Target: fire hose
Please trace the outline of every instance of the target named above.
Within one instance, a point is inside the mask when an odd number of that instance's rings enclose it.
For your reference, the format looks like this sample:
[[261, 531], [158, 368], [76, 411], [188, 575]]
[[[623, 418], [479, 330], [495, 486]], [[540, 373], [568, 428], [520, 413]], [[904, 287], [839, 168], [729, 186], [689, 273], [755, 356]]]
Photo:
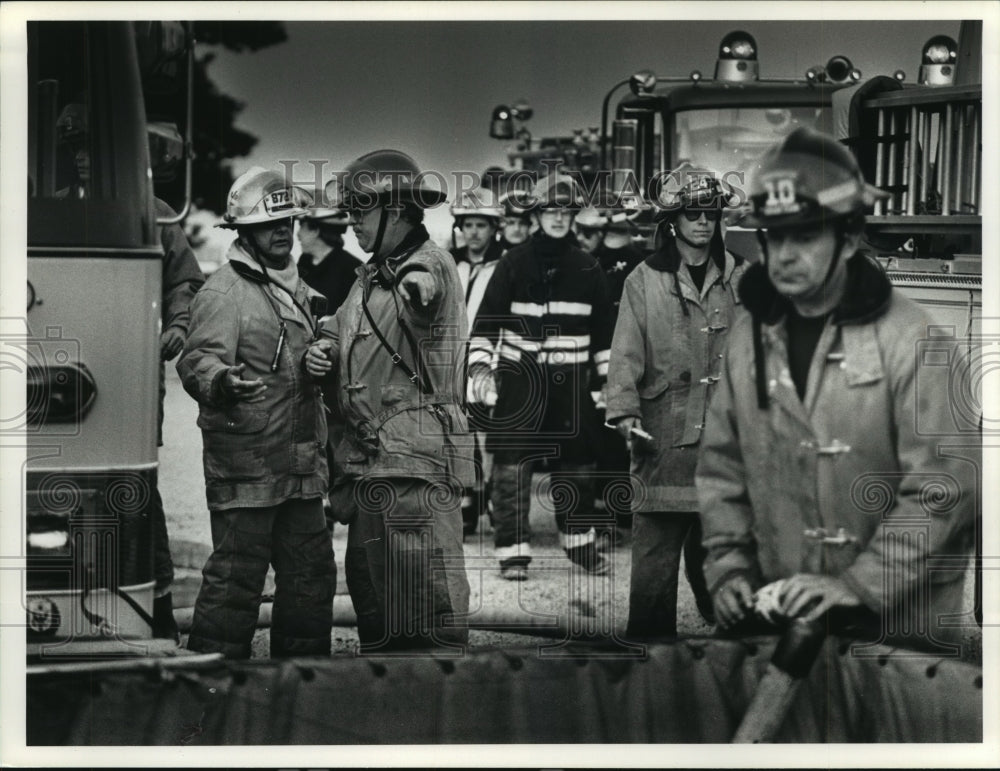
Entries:
[[731, 743], [759, 743], [772, 741], [788, 714], [802, 681], [807, 677], [827, 637], [827, 627], [825, 617], [816, 621], [808, 622], [801, 619], [790, 620], [757, 687], [752, 700], [733, 738]]
[[[599, 629], [597, 619], [577, 613], [559, 614], [535, 614], [506, 609], [479, 609], [465, 618], [463, 622], [469, 629], [499, 632], [506, 632], [558, 639], [607, 639], [607, 632]], [[348, 595], [336, 595], [333, 604], [333, 627], [355, 627], [358, 621]], [[190, 631], [193, 619], [194, 608], [189, 607], [174, 609], [174, 616], [181, 633]], [[258, 613], [257, 628], [268, 628], [271, 623], [273, 607], [272, 602], [262, 602]]]

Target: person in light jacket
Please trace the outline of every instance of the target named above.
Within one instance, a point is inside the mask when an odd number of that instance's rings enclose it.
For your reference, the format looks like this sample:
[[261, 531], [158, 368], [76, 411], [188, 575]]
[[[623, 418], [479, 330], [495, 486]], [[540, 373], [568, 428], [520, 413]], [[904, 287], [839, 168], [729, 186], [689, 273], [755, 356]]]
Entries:
[[743, 271], [742, 259], [725, 249], [721, 217], [732, 193], [713, 172], [686, 164], [670, 174], [675, 191], [663, 190], [657, 233], [658, 249], [626, 277], [611, 349], [607, 401], [607, 419], [631, 445], [634, 519], [627, 636], [634, 638], [675, 636], [679, 565], [683, 550], [686, 573], [703, 616], [712, 620], [712, 605], [701, 570], [703, 558], [694, 475], [707, 405], [717, 385], [727, 335], [741, 310], [735, 287]]
[[748, 269], [738, 289], [749, 314], [736, 322], [706, 423], [697, 475], [706, 558], [705, 571], [720, 626], [734, 634], [760, 620], [819, 619], [829, 611], [869, 617], [872, 640], [957, 654], [945, 642], [960, 636], [974, 609], [963, 607], [963, 580], [973, 546], [981, 455], [978, 416], [962, 412], [962, 368], [969, 365], [954, 337], [935, 325], [927, 311], [895, 290], [880, 266], [858, 251], [865, 220], [864, 211], [882, 193], [865, 182], [852, 155], [832, 138], [801, 127], [765, 154], [750, 184], [751, 223], [759, 226], [765, 261]]
[[373, 256], [359, 271], [359, 279], [336, 315], [324, 321], [320, 337], [305, 356], [308, 372], [325, 383], [334, 378], [346, 430], [334, 451], [335, 483], [330, 496], [334, 515], [349, 526], [345, 570], [363, 652], [463, 646], [467, 641], [469, 586], [463, 565], [461, 491], [474, 483], [473, 444], [464, 409], [467, 323], [461, 283], [454, 259], [431, 240], [422, 222], [425, 208], [444, 202], [444, 194], [425, 185], [419, 169], [410, 155], [390, 149], [367, 153], [349, 165], [340, 181], [339, 206], [349, 211], [360, 248]]
[[254, 167], [235, 181], [229, 193], [225, 224], [239, 233], [228, 254], [229, 261], [209, 278], [193, 300], [188, 335], [176, 366], [184, 388], [199, 404], [198, 426], [202, 429], [204, 473], [214, 549], [204, 569], [188, 644], [191, 650], [222, 653], [229, 658], [248, 658], [269, 563], [275, 568], [276, 588], [270, 635], [271, 656], [330, 655], [335, 563], [321, 503], [329, 482], [325, 448], [327, 428], [319, 386], [302, 369], [306, 346], [314, 339], [316, 319], [310, 306], [315, 293], [301, 281], [291, 255], [293, 217], [304, 212], [280, 173]]

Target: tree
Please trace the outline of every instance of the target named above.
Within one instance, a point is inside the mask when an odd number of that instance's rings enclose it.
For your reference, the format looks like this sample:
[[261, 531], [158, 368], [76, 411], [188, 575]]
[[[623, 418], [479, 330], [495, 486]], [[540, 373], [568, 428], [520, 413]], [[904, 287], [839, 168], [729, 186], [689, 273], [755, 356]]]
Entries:
[[[206, 46], [218, 46], [237, 53], [252, 52], [284, 42], [287, 36], [283, 23], [272, 21], [235, 22], [221, 21], [194, 21], [192, 27], [197, 45], [193, 78], [193, 139], [192, 198], [195, 206], [220, 214], [224, 212], [226, 197], [234, 179], [230, 159], [247, 156], [258, 141], [256, 137], [234, 125], [245, 104], [232, 95], [221, 92], [208, 75], [208, 67], [216, 55], [213, 51], [198, 52]], [[162, 97], [147, 103], [147, 112], [152, 118], [159, 113], [176, 122], [183, 115], [182, 93], [165, 102]], [[183, 196], [183, 181], [179, 179], [174, 182], [157, 186], [157, 194], [171, 202], [180, 201]]]

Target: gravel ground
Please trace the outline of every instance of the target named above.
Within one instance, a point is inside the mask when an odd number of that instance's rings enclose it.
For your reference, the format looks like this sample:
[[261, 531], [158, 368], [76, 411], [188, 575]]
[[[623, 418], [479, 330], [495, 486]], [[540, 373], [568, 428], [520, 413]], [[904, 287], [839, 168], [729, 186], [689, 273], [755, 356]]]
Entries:
[[[485, 517], [477, 534], [467, 539], [464, 548], [471, 591], [470, 608], [484, 616], [532, 614], [558, 618], [564, 625], [572, 618], [574, 633], [604, 635], [623, 632], [627, 617], [630, 563], [630, 542], [628, 537], [618, 546], [605, 552], [613, 567], [606, 576], [593, 577], [571, 566], [561, 550], [552, 514], [538, 502], [546, 493], [546, 476], [535, 475], [535, 493], [531, 514], [533, 560], [528, 581], [516, 584], [502, 579], [492, 552], [492, 537]], [[197, 408], [195, 402], [185, 394], [173, 367], [168, 365], [163, 448], [160, 453], [160, 490], [166, 508], [171, 541], [179, 576], [196, 588], [199, 572], [211, 543], [210, 526], [204, 496], [200, 431], [196, 428]], [[554, 639], [496, 631], [471, 630], [470, 645], [477, 648], [551, 645]], [[702, 636], [711, 632], [698, 613], [688, 584], [681, 578], [678, 601], [678, 633]], [[357, 635], [352, 627], [336, 626], [331, 634], [335, 652], [347, 654], [357, 649]], [[338, 572], [338, 594], [346, 594], [343, 570], [347, 528], [337, 525], [333, 539]], [[977, 630], [969, 633], [963, 659], [981, 662], [981, 633]], [[254, 638], [254, 657], [268, 656], [267, 629], [261, 629]], [[972, 580], [966, 580], [967, 607], [972, 607]]]

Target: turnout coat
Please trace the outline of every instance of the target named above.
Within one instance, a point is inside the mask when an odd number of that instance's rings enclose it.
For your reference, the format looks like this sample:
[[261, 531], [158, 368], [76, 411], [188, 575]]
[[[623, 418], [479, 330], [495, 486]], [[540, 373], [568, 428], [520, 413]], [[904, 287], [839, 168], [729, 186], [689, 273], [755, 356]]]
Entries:
[[487, 433], [487, 449], [498, 454], [498, 463], [512, 463], [538, 452], [530, 448], [559, 446], [561, 460], [573, 463], [593, 462], [593, 445], [600, 427], [590, 389], [592, 380], [603, 386], [607, 374], [613, 310], [603, 272], [596, 260], [565, 237], [557, 240], [537, 232], [524, 244], [515, 247], [500, 258], [478, 310], [469, 347], [469, 369], [491, 367], [496, 352], [497, 401]]
[[652, 448], [636, 442], [632, 453], [633, 511], [639, 513], [697, 510], [694, 474], [708, 401], [715, 389], [723, 361], [725, 340], [742, 306], [735, 288], [745, 268], [732, 253], [723, 252], [722, 268], [711, 258], [700, 294], [685, 268], [659, 251], [637, 266], [625, 280], [611, 351], [607, 395], [607, 418], [610, 423], [627, 416], [641, 418], [643, 429], [653, 436]]
[[[955, 339], [938, 334], [928, 313], [894, 290], [879, 266], [857, 254], [848, 263], [848, 285], [844, 301], [827, 322], [813, 356], [804, 399], [800, 401], [789, 373], [783, 303], [761, 265], [750, 268], [740, 288], [746, 305], [761, 326], [763, 380], [756, 381], [753, 322], [749, 315], [737, 321], [707, 420], [697, 474], [704, 541], [708, 554], [704, 570], [712, 592], [737, 571], [745, 574], [755, 586], [799, 573], [839, 575], [869, 608], [884, 615], [885, 637], [926, 643], [955, 636], [961, 623], [970, 623], [972, 607], [962, 607], [963, 581], [973, 540], [981, 446], [976, 419], [961, 427], [953, 414], [960, 368], [968, 365]], [[759, 407], [757, 381], [765, 407]]]
[[[193, 300], [187, 340], [176, 367], [185, 390], [200, 403], [198, 425], [203, 435], [203, 458], [208, 508], [213, 511], [242, 507], [271, 507], [291, 498], [319, 497], [326, 493], [328, 473], [325, 449], [327, 426], [319, 387], [305, 371], [301, 361], [314, 333], [309, 299], [317, 294], [301, 281], [296, 294], [297, 308], [278, 299], [282, 290], [275, 290], [252, 258], [235, 241], [227, 254], [229, 261], [210, 277]], [[262, 379], [267, 386], [262, 402], [235, 401], [220, 390], [219, 383], [229, 366], [245, 364], [243, 379]]]
[[[463, 406], [465, 389], [466, 310], [454, 258], [429, 239], [423, 226], [416, 227], [388, 258], [363, 264], [357, 271], [359, 279], [336, 314], [323, 322], [320, 335], [333, 340], [334, 375], [326, 380], [336, 384], [339, 408], [346, 423], [344, 434], [334, 451], [335, 483], [374, 477], [414, 478], [467, 486], [474, 482], [471, 439]], [[435, 279], [439, 290], [437, 300], [425, 309], [406, 305], [398, 291], [399, 280], [410, 270], [428, 271]], [[380, 340], [379, 332], [409, 368], [421, 377], [412, 382]], [[372, 319], [363, 311], [364, 298]], [[420, 386], [425, 375], [428, 393]]]

